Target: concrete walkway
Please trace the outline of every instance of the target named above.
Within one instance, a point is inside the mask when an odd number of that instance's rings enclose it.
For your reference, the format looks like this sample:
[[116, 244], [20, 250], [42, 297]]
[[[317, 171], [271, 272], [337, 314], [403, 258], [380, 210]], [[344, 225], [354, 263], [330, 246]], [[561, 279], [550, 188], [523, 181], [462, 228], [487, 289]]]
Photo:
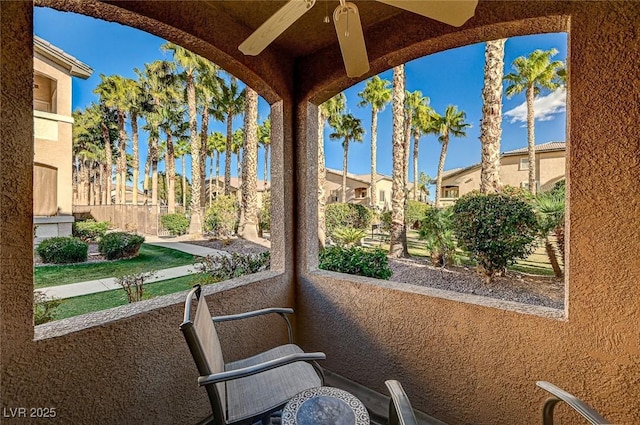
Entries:
[[[95, 293], [108, 291], [122, 288], [116, 282], [116, 277], [95, 280], [64, 285], [42, 288], [37, 290], [42, 292], [48, 297], [53, 297], [62, 299], [67, 298]], [[194, 255], [203, 257], [209, 255], [231, 255], [226, 252], [202, 246], [179, 242], [168, 242], [158, 238], [147, 237], [147, 244], [173, 249]], [[156, 275], [145, 282], [151, 283], [185, 276], [195, 273], [196, 271], [193, 265], [186, 265], [156, 271]]]

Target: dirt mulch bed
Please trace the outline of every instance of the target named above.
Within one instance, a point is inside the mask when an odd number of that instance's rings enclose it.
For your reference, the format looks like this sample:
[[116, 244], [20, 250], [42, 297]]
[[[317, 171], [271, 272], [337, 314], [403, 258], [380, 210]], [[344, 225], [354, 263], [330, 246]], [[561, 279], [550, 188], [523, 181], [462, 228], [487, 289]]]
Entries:
[[268, 246], [264, 246], [241, 238], [233, 238], [226, 240], [210, 240], [188, 241], [184, 241], [184, 242], [195, 245], [203, 246], [231, 253], [248, 254], [257, 254], [271, 250]]
[[477, 273], [474, 268], [449, 266], [445, 269], [433, 266], [427, 260], [415, 258], [408, 259], [390, 259], [389, 264], [393, 274], [390, 280], [409, 284], [483, 296], [532, 305], [537, 305], [560, 309], [564, 308], [564, 280], [552, 277], [532, 275], [509, 271], [505, 277], [498, 277], [489, 285], [485, 283], [484, 278]]

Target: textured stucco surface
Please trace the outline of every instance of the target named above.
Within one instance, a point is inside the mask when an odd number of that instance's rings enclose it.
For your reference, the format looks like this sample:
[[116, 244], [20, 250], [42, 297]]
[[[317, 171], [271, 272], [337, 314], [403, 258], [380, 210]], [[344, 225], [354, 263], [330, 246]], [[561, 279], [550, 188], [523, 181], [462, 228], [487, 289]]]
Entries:
[[[432, 52], [487, 39], [570, 28], [569, 197], [568, 307], [565, 314], [495, 305], [363, 279], [312, 271], [317, 261], [315, 129], [306, 127], [307, 118], [317, 123], [317, 109], [306, 101], [322, 101], [356, 81], [345, 78], [336, 44], [297, 58], [282, 48], [271, 48], [262, 56], [247, 59], [236, 52], [237, 41], [251, 31], [226, 16], [202, 14], [205, 2], [101, 2], [73, 0], [37, 0], [37, 4], [46, 4], [136, 26], [202, 53], [242, 78], [273, 104], [272, 113], [278, 118], [274, 152], [274, 204], [283, 206], [273, 216], [282, 233], [274, 236], [275, 273], [207, 288], [211, 310], [220, 315], [273, 305], [296, 307], [297, 338], [307, 349], [327, 352], [326, 367], [383, 393], [385, 379], [399, 378], [415, 406], [451, 424], [538, 424], [538, 410], [545, 396], [533, 383], [540, 378], [554, 382], [591, 403], [614, 423], [640, 424], [640, 301], [640, 231], [639, 140], [634, 124], [640, 121], [640, 86], [637, 81], [640, 58], [640, 9], [637, 2], [480, 2], [476, 16], [458, 31], [402, 12], [366, 31], [373, 73]], [[1, 49], [0, 176], [0, 407], [57, 407], [61, 424], [191, 423], [209, 411], [204, 392], [195, 385], [195, 369], [178, 327], [183, 315], [179, 295], [39, 328], [35, 340], [31, 319], [32, 264], [31, 165], [33, 157], [32, 84], [32, 5], [28, 2], [1, 1], [0, 10]], [[262, 340], [285, 341], [278, 321], [220, 329], [228, 360], [260, 350]]]

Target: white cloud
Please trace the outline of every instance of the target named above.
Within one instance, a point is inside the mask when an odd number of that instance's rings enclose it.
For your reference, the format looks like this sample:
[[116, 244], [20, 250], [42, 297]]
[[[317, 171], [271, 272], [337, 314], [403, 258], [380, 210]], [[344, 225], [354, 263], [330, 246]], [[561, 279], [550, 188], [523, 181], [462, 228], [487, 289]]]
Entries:
[[[554, 114], [562, 113], [566, 111], [566, 89], [561, 87], [546, 96], [538, 97], [534, 100], [534, 119], [538, 121], [547, 121], [555, 119]], [[503, 113], [505, 116], [510, 118], [510, 123], [523, 122], [527, 122], [527, 110], [526, 101], [510, 110]]]

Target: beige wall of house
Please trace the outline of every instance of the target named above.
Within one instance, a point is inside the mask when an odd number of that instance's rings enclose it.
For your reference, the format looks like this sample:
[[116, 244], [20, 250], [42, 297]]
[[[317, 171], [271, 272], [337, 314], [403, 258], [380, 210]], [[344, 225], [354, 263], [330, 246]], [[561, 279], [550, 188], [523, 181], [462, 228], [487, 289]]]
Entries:
[[[536, 178], [541, 191], [550, 190], [555, 183], [565, 178], [566, 172], [566, 151], [541, 152], [536, 154]], [[444, 206], [453, 204], [457, 198], [480, 188], [480, 180], [481, 168], [479, 164], [464, 171], [454, 174], [450, 177], [444, 177], [442, 181], [442, 202]], [[503, 185], [507, 185], [515, 187], [522, 187], [528, 183], [527, 153], [520, 155], [508, 155], [501, 158], [500, 176]]]
[[[346, 203], [357, 203], [362, 205], [369, 206], [371, 201], [371, 188], [369, 175], [358, 175], [348, 174], [346, 183], [347, 189]], [[341, 202], [342, 180], [342, 175], [341, 171], [327, 169], [325, 190], [327, 204], [337, 202]], [[376, 185], [377, 197], [377, 208], [382, 211], [391, 209], [392, 180], [389, 177], [378, 175], [378, 180]], [[414, 186], [409, 182], [409, 190]]]

